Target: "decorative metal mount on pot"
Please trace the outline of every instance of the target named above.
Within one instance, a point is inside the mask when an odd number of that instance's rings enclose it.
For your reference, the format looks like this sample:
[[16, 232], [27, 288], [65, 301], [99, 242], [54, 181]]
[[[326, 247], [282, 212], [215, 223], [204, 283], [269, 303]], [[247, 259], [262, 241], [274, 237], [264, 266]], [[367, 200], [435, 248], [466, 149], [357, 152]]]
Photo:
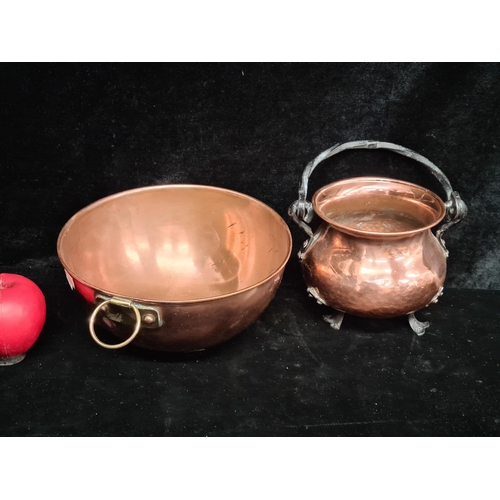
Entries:
[[[299, 198], [289, 207], [289, 215], [309, 236], [298, 255], [309, 295], [319, 303], [333, 308], [336, 313], [323, 317], [335, 329], [339, 330], [345, 313], [368, 318], [388, 318], [407, 315], [412, 329], [417, 335], [423, 335], [429, 323], [416, 320], [415, 312], [437, 301], [443, 291], [448, 253], [442, 236], [445, 231], [467, 215], [467, 207], [442, 171], [426, 158], [406, 148], [392, 143], [372, 141], [355, 141], [333, 146], [316, 157], [304, 170], [299, 190]], [[425, 165], [440, 182], [447, 196], [446, 202], [432, 192], [420, 186], [399, 180], [379, 177], [357, 177], [334, 182], [319, 189], [312, 198], [312, 203], [307, 200], [308, 180], [313, 171], [323, 160], [348, 149], [386, 149], [413, 159]], [[308, 224], [315, 213], [324, 220], [315, 233]], [[445, 221], [435, 235], [430, 230], [441, 222]]]

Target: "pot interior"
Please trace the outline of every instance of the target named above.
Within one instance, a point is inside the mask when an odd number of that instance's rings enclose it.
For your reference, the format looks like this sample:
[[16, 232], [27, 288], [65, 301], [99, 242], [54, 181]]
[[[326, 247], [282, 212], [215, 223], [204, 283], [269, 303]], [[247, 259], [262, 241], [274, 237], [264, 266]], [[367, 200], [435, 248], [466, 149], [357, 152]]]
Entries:
[[282, 269], [290, 256], [292, 242], [288, 227], [281, 217], [269, 207], [257, 200], [237, 192], [206, 186], [180, 185], [168, 185], [135, 189], [105, 198], [78, 212], [62, 229], [58, 242], [58, 253], [63, 266], [74, 277], [93, 288], [109, 294], [151, 301], [195, 301], [227, 295], [252, 287], [267, 279]]
[[384, 178], [361, 177], [344, 180], [327, 185], [316, 192], [313, 198], [314, 209], [321, 218], [339, 229], [349, 233], [367, 237], [398, 237], [409, 236], [433, 227], [442, 220], [446, 212], [443, 201], [434, 193], [420, 186], [402, 181]]

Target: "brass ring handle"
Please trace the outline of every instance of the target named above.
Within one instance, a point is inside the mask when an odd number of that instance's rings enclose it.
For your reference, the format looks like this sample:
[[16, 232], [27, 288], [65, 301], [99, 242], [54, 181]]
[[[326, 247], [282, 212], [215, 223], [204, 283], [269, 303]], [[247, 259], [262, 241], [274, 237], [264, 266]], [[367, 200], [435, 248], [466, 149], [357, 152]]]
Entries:
[[[89, 323], [89, 327], [90, 335], [97, 344], [106, 349], [116, 349], [124, 347], [133, 341], [140, 331], [141, 325], [141, 315], [139, 310], [132, 302], [118, 299], [107, 299], [102, 302], [96, 307], [91, 316]], [[109, 303], [131, 308], [134, 311], [136, 319], [134, 331], [128, 339], [118, 344], [107, 344], [101, 341], [97, 336], [94, 328], [95, 320], [99, 311]]]

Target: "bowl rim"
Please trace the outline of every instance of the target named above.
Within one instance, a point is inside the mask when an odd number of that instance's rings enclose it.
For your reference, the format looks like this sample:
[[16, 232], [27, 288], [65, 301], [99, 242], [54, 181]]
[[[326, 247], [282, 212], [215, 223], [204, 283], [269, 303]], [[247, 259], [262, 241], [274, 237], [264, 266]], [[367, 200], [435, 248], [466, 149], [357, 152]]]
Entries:
[[[430, 190], [417, 184], [402, 180], [386, 177], [364, 176], [343, 179], [330, 183], [318, 189], [314, 194], [312, 198], [312, 202], [315, 213], [324, 221], [342, 232], [361, 237], [370, 238], [388, 239], [410, 237], [428, 230], [437, 225], [443, 220], [446, 215], [446, 206], [442, 198]], [[398, 184], [417, 188], [431, 196], [438, 204], [440, 209], [434, 221], [415, 229], [406, 231], [394, 232], [380, 232], [360, 230], [341, 224], [330, 219], [325, 216], [318, 206], [318, 197], [328, 189], [334, 186], [356, 182], [362, 182]]]
[[[127, 299], [137, 303], [154, 304], [185, 304], [209, 302], [239, 295], [258, 287], [267, 282], [283, 271], [290, 258], [293, 246], [293, 241], [290, 229], [288, 225], [278, 212], [262, 201], [249, 195], [226, 188], [201, 184], [186, 184], [164, 184], [144, 186], [121, 191], [96, 200], [78, 211], [66, 222], [60, 231], [57, 240], [57, 255], [65, 271], [72, 277], [93, 290], [112, 297]], [[263, 279], [246, 287], [230, 293], [195, 299], [171, 300], [147, 299], [120, 294], [94, 285], [81, 277], [70, 268], [63, 256], [63, 240], [72, 224], [80, 217], [100, 205], [115, 199], [139, 192], [146, 191], [169, 189], [178, 189], [190, 188], [219, 191], [257, 203], [272, 213], [283, 228], [287, 237], [288, 247], [283, 261], [273, 272]]]

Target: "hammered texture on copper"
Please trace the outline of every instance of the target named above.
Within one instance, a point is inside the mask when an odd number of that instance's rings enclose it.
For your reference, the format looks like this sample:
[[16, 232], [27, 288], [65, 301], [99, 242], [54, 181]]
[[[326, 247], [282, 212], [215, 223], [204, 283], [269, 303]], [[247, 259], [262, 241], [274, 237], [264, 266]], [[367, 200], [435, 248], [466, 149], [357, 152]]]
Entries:
[[404, 315], [427, 306], [439, 291], [444, 282], [446, 273], [446, 258], [443, 249], [429, 229], [414, 236], [387, 240], [362, 238], [341, 232], [324, 222], [313, 244], [303, 253], [302, 268], [307, 286], [316, 288], [320, 297], [332, 308], [355, 315], [376, 318], [386, 318]]

